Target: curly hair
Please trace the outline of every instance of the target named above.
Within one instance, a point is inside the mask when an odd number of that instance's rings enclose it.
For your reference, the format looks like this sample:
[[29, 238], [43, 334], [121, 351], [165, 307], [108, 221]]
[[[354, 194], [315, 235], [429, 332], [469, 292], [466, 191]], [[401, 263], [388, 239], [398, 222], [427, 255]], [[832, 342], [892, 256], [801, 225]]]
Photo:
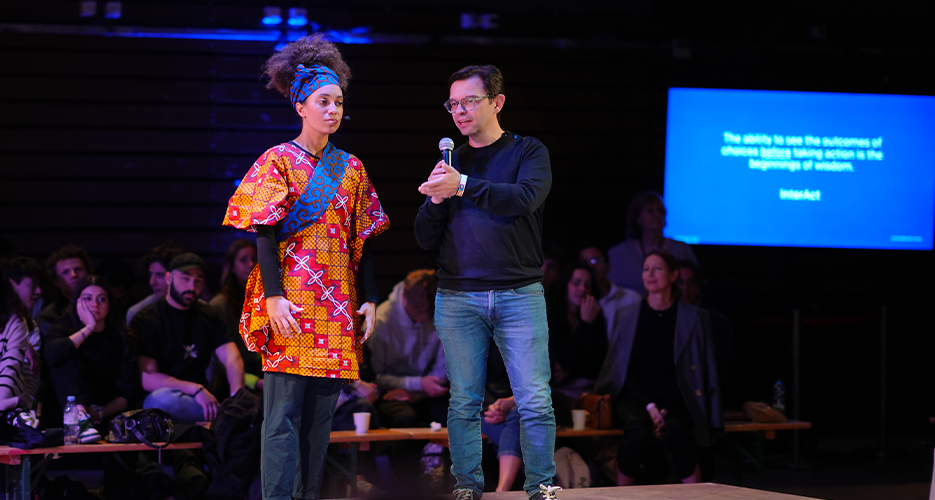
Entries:
[[74, 244], [69, 244], [53, 252], [46, 262], [46, 270], [49, 276], [55, 281], [57, 275], [56, 264], [61, 261], [73, 258], [77, 258], [81, 260], [87, 273], [92, 273], [90, 257], [84, 249]]
[[323, 39], [321, 33], [313, 36], [306, 36], [288, 44], [281, 50], [270, 57], [263, 66], [263, 73], [270, 79], [265, 87], [279, 91], [284, 97], [289, 97], [295, 69], [300, 64], [307, 66], [316, 64], [328, 67], [338, 76], [341, 89], [346, 89], [351, 76], [350, 69], [343, 59], [337, 47], [332, 43]]

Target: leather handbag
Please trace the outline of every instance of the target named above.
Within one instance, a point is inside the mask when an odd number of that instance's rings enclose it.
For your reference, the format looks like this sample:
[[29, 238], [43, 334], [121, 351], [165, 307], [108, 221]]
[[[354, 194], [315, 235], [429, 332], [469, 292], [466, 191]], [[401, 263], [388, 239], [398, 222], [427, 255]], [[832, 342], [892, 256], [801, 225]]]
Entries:
[[587, 411], [585, 426], [588, 429], [610, 429], [612, 425], [611, 400], [610, 395], [602, 395], [586, 393], [578, 397], [574, 405], [574, 409], [583, 409]]
[[151, 408], [124, 412], [114, 417], [110, 422], [107, 437], [107, 441], [114, 443], [142, 443], [154, 449], [161, 449], [167, 446], [172, 439], [174, 426], [167, 413], [159, 409]]

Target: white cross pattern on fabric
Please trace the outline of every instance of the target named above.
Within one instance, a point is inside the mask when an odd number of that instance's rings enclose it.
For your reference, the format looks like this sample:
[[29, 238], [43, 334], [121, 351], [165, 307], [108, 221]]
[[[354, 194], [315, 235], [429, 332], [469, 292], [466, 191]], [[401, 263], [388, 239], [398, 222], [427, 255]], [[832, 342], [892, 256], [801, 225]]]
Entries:
[[335, 205], [335, 210], [340, 209], [346, 209], [346, 205], [349, 199], [349, 195], [348, 197], [343, 197], [339, 194], [336, 194], [336, 198], [337, 202]]
[[285, 211], [281, 208], [274, 205], [270, 205], [269, 208], [270, 213], [268, 217], [258, 224], [262, 225], [267, 225], [271, 222], [277, 221], [285, 215]]
[[260, 171], [261, 166], [260, 164], [255, 162], [253, 165], [253, 170], [250, 176], [252, 178], [253, 178], [257, 177]]
[[188, 357], [194, 358], [198, 358], [197, 352], [195, 343], [190, 345], [183, 345], [185, 352], [184, 357], [183, 355], [183, 360], [190, 358]]
[[294, 251], [296, 244], [292, 243], [287, 248], [285, 253], [287, 257], [291, 257], [297, 263], [295, 270], [301, 269], [309, 273], [310, 278], [306, 284], [310, 285], [314, 284], [321, 288], [322, 294], [321, 300], [328, 300], [336, 308], [332, 316], [342, 315], [348, 320], [348, 324], [346, 328], [349, 331], [353, 329], [353, 320], [347, 311], [348, 302], [339, 303], [331, 295], [335, 287], [325, 288], [322, 278], [324, 270], [312, 271], [308, 264], [309, 256], [302, 260]]

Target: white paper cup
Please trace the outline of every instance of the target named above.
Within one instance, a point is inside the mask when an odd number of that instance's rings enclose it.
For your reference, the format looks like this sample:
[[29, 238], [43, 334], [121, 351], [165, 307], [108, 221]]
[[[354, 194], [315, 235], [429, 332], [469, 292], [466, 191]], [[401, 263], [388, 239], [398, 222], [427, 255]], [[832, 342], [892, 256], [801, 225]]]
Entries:
[[365, 434], [369, 431], [370, 421], [370, 412], [358, 412], [353, 414], [353, 416], [357, 434]]
[[573, 409], [572, 412], [573, 426], [573, 430], [579, 431], [585, 429], [585, 424], [587, 416], [587, 411], [583, 409]]

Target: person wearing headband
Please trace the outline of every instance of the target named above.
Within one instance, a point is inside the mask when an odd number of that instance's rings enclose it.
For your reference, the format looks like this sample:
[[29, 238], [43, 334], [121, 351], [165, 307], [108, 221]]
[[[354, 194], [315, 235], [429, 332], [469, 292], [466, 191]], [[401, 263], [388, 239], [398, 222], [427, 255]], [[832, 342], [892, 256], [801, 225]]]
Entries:
[[317, 36], [300, 38], [272, 56], [263, 67], [271, 88], [289, 98], [303, 126], [299, 135], [264, 152], [248, 170], [229, 203], [223, 224], [256, 233], [258, 263], [248, 278], [239, 331], [248, 349], [262, 354], [264, 376], [261, 471], [264, 500], [318, 499], [334, 411], [342, 385], [359, 378], [363, 341], [373, 332], [378, 297], [368, 239], [385, 231], [390, 225], [361, 160], [335, 147], [328, 138], [339, 129], [343, 116], [344, 91], [351, 73], [334, 44]]

